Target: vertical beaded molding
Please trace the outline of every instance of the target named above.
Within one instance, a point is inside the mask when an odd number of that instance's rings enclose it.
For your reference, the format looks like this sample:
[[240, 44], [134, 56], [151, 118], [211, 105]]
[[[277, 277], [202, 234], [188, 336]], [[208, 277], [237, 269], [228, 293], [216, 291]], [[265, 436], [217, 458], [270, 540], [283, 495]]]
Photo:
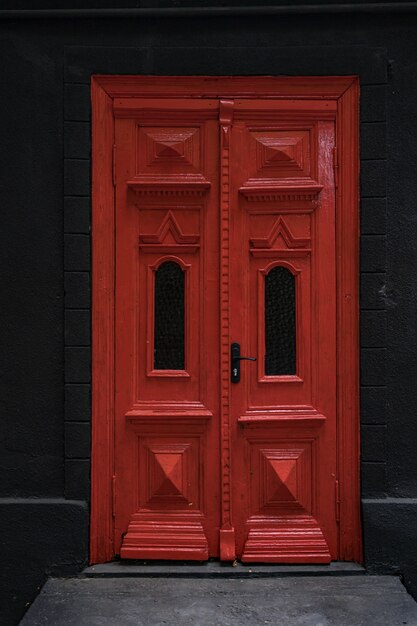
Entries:
[[230, 238], [229, 234], [230, 224], [230, 137], [233, 114], [234, 100], [220, 100], [220, 139], [221, 151], [220, 174], [220, 190], [221, 222], [220, 226], [221, 272], [221, 344], [220, 348], [221, 360], [221, 444], [222, 472], [221, 476], [222, 524], [220, 531], [220, 559], [226, 561], [234, 560], [236, 556], [234, 528], [232, 524], [231, 499], [231, 480], [230, 471], [231, 465], [230, 450], [231, 446], [230, 435], [230, 351], [229, 288], [230, 290], [229, 279], [230, 274], [229, 261]]

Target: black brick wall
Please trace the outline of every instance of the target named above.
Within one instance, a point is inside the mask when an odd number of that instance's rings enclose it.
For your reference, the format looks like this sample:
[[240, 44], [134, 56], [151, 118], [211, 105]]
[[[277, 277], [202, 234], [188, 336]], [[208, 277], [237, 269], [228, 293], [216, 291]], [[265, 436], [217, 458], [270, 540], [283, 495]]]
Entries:
[[90, 243], [91, 215], [90, 180], [91, 129], [89, 121], [90, 117], [90, 93], [88, 85], [73, 85], [64, 85], [64, 227], [65, 237], [64, 242], [65, 317], [64, 328], [65, 354], [65, 409], [64, 413], [65, 425], [65, 497], [75, 499], [90, 500], [91, 412], [91, 272]]

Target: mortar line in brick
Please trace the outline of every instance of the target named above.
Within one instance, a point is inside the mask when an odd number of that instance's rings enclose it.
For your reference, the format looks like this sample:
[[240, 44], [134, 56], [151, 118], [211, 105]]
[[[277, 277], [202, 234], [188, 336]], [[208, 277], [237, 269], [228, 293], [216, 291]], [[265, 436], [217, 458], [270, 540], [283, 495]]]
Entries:
[[379, 83], [369, 82], [361, 82], [360, 85], [361, 87], [378, 86], [382, 86], [386, 87], [388, 84], [388, 82]]
[[388, 385], [389, 384], [378, 385], [372, 384], [374, 385], [365, 384], [361, 384], [360, 387], [360, 389], [366, 389], [370, 388], [379, 389], [383, 389], [387, 387]]
[[66, 311], [80, 311], [91, 312], [91, 305], [87, 305], [89, 306], [81, 306], [83, 307], [77, 306], [78, 307], [70, 306], [65, 306], [64, 309]]
[[386, 465], [387, 463], [387, 461], [362, 461], [362, 463], [378, 465]]
[[88, 383], [82, 382], [84, 383], [78, 383], [69, 382], [65, 383], [66, 386], [77, 385], [81, 385], [90, 386], [91, 384], [92, 383]]

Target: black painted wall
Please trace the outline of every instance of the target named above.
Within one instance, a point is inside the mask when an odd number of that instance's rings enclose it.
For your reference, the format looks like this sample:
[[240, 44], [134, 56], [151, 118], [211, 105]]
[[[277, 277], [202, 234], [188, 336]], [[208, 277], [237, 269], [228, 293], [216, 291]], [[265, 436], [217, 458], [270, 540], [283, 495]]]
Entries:
[[[76, 573], [88, 560], [88, 514], [90, 455], [90, 115], [89, 84], [91, 73], [170, 74], [264, 74], [315, 75], [358, 74], [361, 81], [361, 386], [362, 487], [365, 560], [370, 571], [402, 573], [411, 591], [417, 591], [417, 479], [416, 308], [417, 286], [417, 223], [415, 205], [417, 194], [417, 48], [415, 44], [417, 14], [346, 14], [282, 16], [176, 17], [105, 19], [0, 19], [1, 246], [0, 376], [0, 520], [2, 624], [15, 624], [47, 575]], [[26, 2], [16, 4], [4, 8], [26, 8]]]

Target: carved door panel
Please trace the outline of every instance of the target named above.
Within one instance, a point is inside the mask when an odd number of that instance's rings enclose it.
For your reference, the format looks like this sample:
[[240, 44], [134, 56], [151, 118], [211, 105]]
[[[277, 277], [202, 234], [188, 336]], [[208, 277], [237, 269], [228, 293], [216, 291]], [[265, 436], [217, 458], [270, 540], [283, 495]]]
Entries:
[[220, 469], [219, 450], [219, 371], [216, 365], [219, 359], [218, 278], [218, 101], [135, 100], [126, 104], [115, 102], [116, 124], [116, 367], [115, 540], [116, 550], [123, 558], [207, 559], [209, 554], [218, 554]]
[[333, 161], [334, 121], [324, 113], [314, 113], [314, 103], [295, 103], [237, 100], [234, 104], [231, 163], [232, 195], [236, 203], [232, 215], [230, 268], [233, 279], [230, 292], [231, 314], [231, 341], [240, 343], [242, 354], [258, 358], [256, 362], [241, 361], [241, 382], [231, 385], [233, 513], [237, 550], [243, 561], [297, 562], [326, 562], [337, 556], [337, 531], [335, 497], [336, 459], [336, 340], [335, 211]]
[[[335, 111], [332, 102], [218, 98], [157, 99], [115, 98], [116, 279], [115, 468], [115, 547], [123, 558], [200, 559], [218, 556], [226, 560], [285, 562], [326, 562], [337, 557], [336, 458], [336, 336], [335, 213], [333, 160]], [[231, 343], [240, 344], [241, 356], [256, 358], [256, 362], [231, 359]]]

